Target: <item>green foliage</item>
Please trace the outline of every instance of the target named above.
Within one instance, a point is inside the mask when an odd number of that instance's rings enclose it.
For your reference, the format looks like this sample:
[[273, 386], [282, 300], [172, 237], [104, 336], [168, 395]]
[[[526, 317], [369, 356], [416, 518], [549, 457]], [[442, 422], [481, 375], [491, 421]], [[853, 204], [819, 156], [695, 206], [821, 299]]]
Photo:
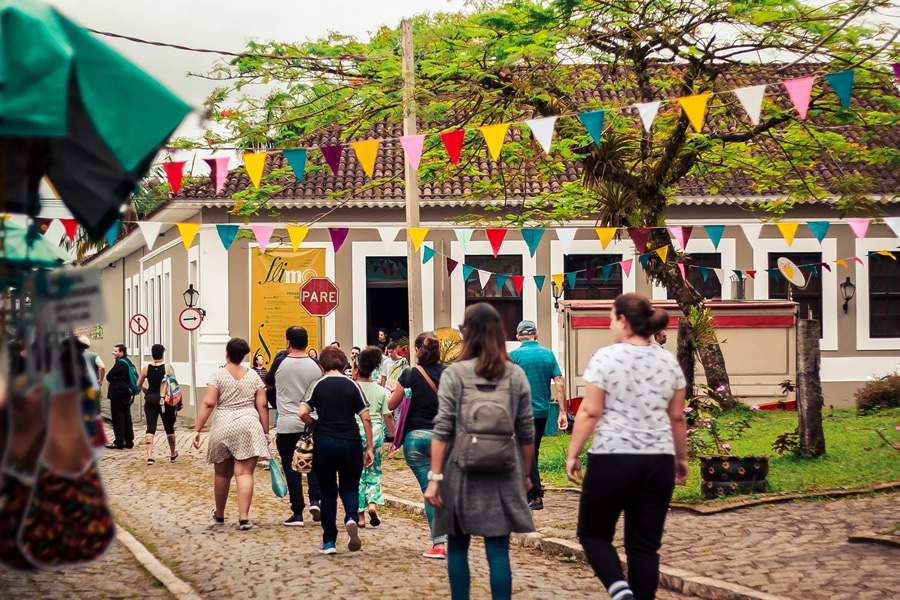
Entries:
[[772, 443], [772, 451], [781, 456], [788, 454], [800, 454], [801, 449], [799, 435], [799, 428], [795, 428], [794, 430], [780, 434]]
[[[698, 386], [700, 393], [686, 400], [684, 411], [690, 425], [687, 431], [689, 456], [694, 457], [706, 455], [732, 455], [732, 442], [741, 438], [751, 426], [759, 408], [750, 409], [739, 403], [723, 385], [718, 390], [702, 384]], [[726, 412], [722, 407], [726, 405], [736, 405], [736, 407]]]
[[868, 382], [855, 393], [855, 404], [861, 414], [868, 414], [879, 410], [891, 408], [900, 408], [900, 374], [893, 373]]

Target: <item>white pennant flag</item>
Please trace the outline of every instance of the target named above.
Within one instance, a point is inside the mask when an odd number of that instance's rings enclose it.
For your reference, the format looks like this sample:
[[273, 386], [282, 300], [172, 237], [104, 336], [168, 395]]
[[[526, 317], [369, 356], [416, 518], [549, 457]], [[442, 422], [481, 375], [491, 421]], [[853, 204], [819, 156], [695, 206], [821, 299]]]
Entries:
[[473, 233], [473, 229], [467, 228], [454, 229], [457, 239], [462, 245], [465, 254], [469, 252], [469, 244]]
[[379, 227], [378, 231], [381, 241], [385, 244], [389, 243], [394, 242], [401, 228], [391, 226], [393, 227]]
[[478, 270], [480, 284], [483, 290], [488, 283], [493, 273], [488, 271]]
[[766, 89], [766, 85], [759, 85], [735, 89], [733, 92], [740, 102], [750, 119], [753, 125], [758, 125], [760, 120], [762, 102]]
[[532, 133], [534, 137], [545, 151], [548, 154], [550, 151], [557, 116], [553, 116], [544, 118], [528, 120], [525, 121]]
[[661, 103], [661, 101], [653, 101], [655, 102], [642, 103], [634, 105], [637, 109], [644, 126], [645, 131], [649, 133], [656, 117]]
[[762, 223], [752, 223], [748, 224], [740, 224], [742, 230], [748, 241], [753, 242], [759, 239], [762, 227]]
[[557, 228], [556, 233], [561, 245], [564, 255], [570, 252], [572, 243], [577, 232], [577, 228]]
[[723, 276], [723, 269], [719, 268], [714, 268], [713, 271], [721, 284], [725, 283]]
[[148, 250], [152, 250], [159, 235], [162, 223], [158, 222], [138, 222], [138, 225], [147, 245]]
[[895, 236], [900, 237], [900, 217], [890, 217], [884, 219], [885, 224], [894, 232]]

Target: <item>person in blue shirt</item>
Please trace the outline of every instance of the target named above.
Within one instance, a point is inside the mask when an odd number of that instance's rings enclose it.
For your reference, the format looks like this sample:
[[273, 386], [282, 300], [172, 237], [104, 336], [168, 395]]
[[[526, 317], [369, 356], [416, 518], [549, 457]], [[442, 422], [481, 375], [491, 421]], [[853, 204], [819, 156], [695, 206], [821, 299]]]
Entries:
[[552, 351], [542, 346], [536, 341], [537, 327], [533, 321], [524, 320], [517, 325], [517, 339], [521, 342], [521, 346], [510, 353], [510, 359], [524, 370], [531, 388], [531, 398], [535, 429], [534, 458], [530, 473], [532, 488], [529, 494], [529, 505], [532, 510], [543, 510], [543, 498], [544, 494], [538, 470], [538, 459], [541, 441], [549, 414], [551, 398], [551, 381], [556, 385], [556, 399], [559, 404], [558, 428], [562, 431], [566, 429], [568, 424], [564, 383], [559, 365]]

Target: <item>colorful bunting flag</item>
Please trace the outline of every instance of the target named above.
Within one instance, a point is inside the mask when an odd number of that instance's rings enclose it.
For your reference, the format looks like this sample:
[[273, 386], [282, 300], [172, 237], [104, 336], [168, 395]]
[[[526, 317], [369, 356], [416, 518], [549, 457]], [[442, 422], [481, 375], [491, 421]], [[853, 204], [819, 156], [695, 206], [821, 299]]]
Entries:
[[105, 234], [105, 239], [109, 247], [113, 247], [118, 238], [120, 232], [121, 224], [120, 220], [116, 220], [110, 227]]
[[849, 268], [849, 266], [847, 262], [843, 259], [836, 259], [835, 263], [840, 266], [844, 267], [845, 268]]
[[406, 228], [406, 230], [408, 239], [412, 242], [414, 250], [418, 252], [421, 245], [429, 231], [429, 228], [419, 227]]
[[601, 244], [602, 249], [606, 249], [610, 242], [616, 234], [617, 228], [613, 227], [598, 227], [600, 228], [595, 228], [595, 232]]
[[159, 235], [161, 229], [162, 223], [150, 221], [148, 222], [138, 222], [138, 226], [144, 239], [148, 250], [152, 250]]
[[608, 280], [612, 273], [613, 267], [619, 263], [609, 263], [601, 266], [601, 275], [604, 282]]
[[297, 226], [293, 225], [286, 227], [288, 235], [294, 251], [298, 249], [308, 234], [310, 228], [306, 226]]
[[494, 257], [496, 258], [507, 233], [507, 228], [486, 228], [486, 234], [490, 243]]
[[705, 267], [697, 267], [701, 275], [702, 279], [704, 283], [708, 282], [709, 278], [709, 271], [710, 270]]
[[765, 93], [766, 85], [755, 85], [732, 90], [755, 127], [760, 121], [762, 103]]
[[869, 219], [861, 218], [854, 219], [848, 219], [847, 223], [853, 231], [857, 239], [861, 239], [865, 238], [870, 221]]
[[557, 274], [552, 274], [551, 279], [552, 283], [558, 291], [563, 290], [563, 284], [564, 274], [561, 273]]
[[556, 228], [556, 234], [561, 246], [563, 254], [567, 254], [570, 252], [572, 243], [573, 242], [577, 232], [577, 228]]
[[341, 228], [329, 227], [329, 233], [335, 254], [338, 252], [344, 243], [349, 233], [349, 228]]
[[794, 222], [780, 222], [775, 224], [789, 247], [792, 245], [796, 233], [800, 223]]
[[640, 263], [645, 270], [646, 270], [649, 264], [650, 257], [649, 254], [644, 253], [646, 254], [642, 254], [638, 257]]
[[678, 98], [678, 101], [682, 108], [695, 132], [699, 133], [702, 129], [704, 123], [707, 105], [710, 94], [706, 93]]
[[440, 137], [444, 145], [445, 149], [452, 164], [457, 165], [459, 162], [464, 141], [465, 134], [465, 130], [452, 130], [441, 133]]
[[470, 249], [470, 241], [473, 233], [473, 229], [469, 228], [458, 228], [454, 230], [455, 236], [462, 246], [464, 253], [468, 253]]
[[705, 225], [704, 229], [707, 235], [714, 245], [714, 249], [718, 249], [719, 244], [722, 237], [725, 229], [724, 225]]
[[798, 114], [800, 120], [806, 120], [812, 88], [815, 81], [815, 77], [805, 77], [803, 78], [792, 79], [782, 81], [782, 84], [785, 88]]
[[654, 102], [640, 103], [634, 105], [638, 111], [641, 120], [644, 128], [648, 134], [651, 130], [652, 126], [658, 113], [659, 108], [661, 104], [661, 101], [652, 101]]
[[674, 227], [667, 227], [671, 238], [677, 241], [682, 251], [685, 251], [688, 242], [691, 236], [693, 228], [692, 226], [672, 226]]
[[459, 262], [449, 257], [445, 258], [447, 274], [448, 278], [451, 276]]
[[216, 227], [217, 233], [223, 246], [226, 251], [230, 249], [239, 231], [239, 225], [233, 224], [217, 224]]
[[319, 148], [326, 162], [332, 171], [333, 175], [337, 176], [341, 161], [343, 147], [340, 143], [333, 145], [328, 145], [320, 146]]
[[742, 281], [743, 279], [743, 272], [740, 270], [735, 269], [734, 271], [734, 275], [738, 281]]
[[291, 168], [298, 182], [303, 182], [305, 178], [307, 154], [307, 150], [303, 148], [298, 149], [291, 149], [282, 151], [282, 155], [286, 160]]
[[712, 271], [716, 276], [720, 283], [724, 283], [723, 273], [723, 269], [719, 268], [713, 268]]
[[380, 144], [379, 139], [368, 139], [350, 143], [358, 160], [367, 176], [373, 177], [375, 164]]
[[677, 263], [678, 268], [683, 279], [684, 280], [686, 279], [685, 266], [683, 263]]
[[525, 123], [531, 131], [534, 138], [544, 150], [546, 154], [550, 152], [555, 125], [557, 117], [555, 116], [536, 119], [526, 120]]
[[522, 229], [521, 234], [529, 250], [530, 256], [533, 258], [544, 234], [545, 230], [541, 228], [530, 228], [528, 229]]
[[498, 296], [504, 288], [506, 284], [509, 280], [511, 276], [504, 274], [495, 274], [495, 285]]
[[485, 289], [493, 273], [486, 271], [482, 270], [478, 270], [478, 276], [480, 285], [483, 291]]
[[650, 227], [633, 227], [627, 229], [629, 235], [633, 242], [638, 253], [646, 252], [652, 231]]
[[36, 227], [38, 231], [41, 235], [45, 235], [52, 224], [54, 223], [54, 218], [38, 217], [34, 219]]
[[862, 261], [860, 257], [856, 256], [854, 256], [853, 259], [855, 262], [862, 266], [865, 266], [864, 262]]
[[507, 131], [509, 127], [509, 123], [498, 124], [483, 126], [479, 128], [483, 136], [488, 147], [491, 158], [495, 161], [499, 159]]
[[825, 78], [839, 98], [843, 109], [848, 109], [850, 103], [854, 81], [854, 69], [826, 74]]
[[468, 280], [472, 273], [476, 270], [475, 267], [465, 264], [463, 264], [463, 268], [462, 273], [464, 282]]
[[823, 262], [819, 264], [821, 265], [820, 266], [829, 272], [831, 272], [831, 268], [827, 263]]
[[806, 223], [808, 227], [813, 234], [816, 239], [821, 243], [825, 237], [830, 226], [830, 223], [827, 221], [812, 221]]
[[605, 114], [606, 110], [598, 110], [579, 113], [578, 117], [593, 140], [595, 144], [599, 145], [601, 144]]
[[245, 152], [243, 155], [243, 161], [246, 172], [254, 187], [258, 189], [260, 185], [265, 166], [266, 156], [266, 151], [259, 152]]
[[632, 266], [633, 262], [633, 259], [628, 259], [620, 262], [621, 267], [625, 275], [626, 276], [630, 276]]
[[655, 252], [659, 257], [662, 262], [665, 263], [667, 259], [668, 250], [668, 246], [663, 246], [656, 249]]
[[394, 242], [401, 228], [402, 227], [390, 226], [384, 226], [378, 228], [378, 233], [382, 242], [386, 244]]
[[203, 159], [210, 168], [210, 180], [213, 186], [214, 194], [219, 194], [223, 189], [227, 179], [229, 167], [230, 158], [226, 156], [224, 157], [213, 157]]
[[576, 284], [577, 274], [576, 270], [575, 271], [565, 273], [566, 281], [569, 289], [574, 289]]
[[757, 271], [755, 270], [747, 270], [746, 273], [751, 279], [755, 279], [755, 278]]
[[76, 219], [70, 219], [60, 219], [60, 221], [63, 226], [66, 236], [70, 242], [74, 242], [77, 232], [78, 224]]
[[189, 249], [200, 227], [199, 223], [182, 222], [176, 224], [185, 249]]
[[422, 264], [426, 264], [433, 259], [436, 253], [431, 247], [425, 246], [423, 249], [423, 255]]
[[523, 287], [524, 279], [524, 275], [512, 275], [511, 278], [513, 282], [514, 287], [516, 294], [521, 295]]
[[539, 292], [542, 291], [543, 286], [545, 282], [546, 276], [544, 275], [534, 275], [533, 280]]
[[425, 135], [419, 134], [418, 135], [404, 136], [400, 137], [399, 141], [404, 151], [407, 161], [414, 171], [418, 170], [423, 151]]
[[752, 243], [759, 239], [762, 227], [762, 223], [750, 223], [748, 224], [742, 224], [740, 225], [743, 232], [748, 241]]
[[889, 217], [884, 219], [884, 223], [892, 230], [896, 237], [900, 237], [900, 217]]
[[596, 275], [597, 267], [593, 266], [588, 266], [585, 270], [585, 274], [588, 281], [589, 282], [593, 280], [593, 279]]
[[161, 164], [164, 170], [171, 190], [171, 195], [174, 196], [178, 194], [183, 178], [183, 173], [186, 161], [171, 161]]
[[896, 79], [900, 82], [900, 63], [893, 63], [892, 66], [893, 71]]
[[274, 228], [270, 226], [258, 225], [250, 227], [258, 244], [260, 253], [265, 253], [274, 231]]
[[890, 258], [892, 260], [896, 261], [897, 259], [893, 252], [885, 250], [881, 250], [876, 252], [876, 254]]

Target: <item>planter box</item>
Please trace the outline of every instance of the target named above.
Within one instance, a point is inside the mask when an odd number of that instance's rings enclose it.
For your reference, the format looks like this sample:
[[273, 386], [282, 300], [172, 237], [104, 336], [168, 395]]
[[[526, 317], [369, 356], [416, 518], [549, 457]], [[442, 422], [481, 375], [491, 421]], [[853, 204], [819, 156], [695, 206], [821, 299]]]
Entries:
[[744, 457], [728, 456], [712, 456], [701, 458], [701, 491], [704, 497], [708, 499], [734, 495], [758, 493], [765, 492], [767, 488], [766, 478], [769, 468], [768, 457], [760, 456], [748, 456]]

